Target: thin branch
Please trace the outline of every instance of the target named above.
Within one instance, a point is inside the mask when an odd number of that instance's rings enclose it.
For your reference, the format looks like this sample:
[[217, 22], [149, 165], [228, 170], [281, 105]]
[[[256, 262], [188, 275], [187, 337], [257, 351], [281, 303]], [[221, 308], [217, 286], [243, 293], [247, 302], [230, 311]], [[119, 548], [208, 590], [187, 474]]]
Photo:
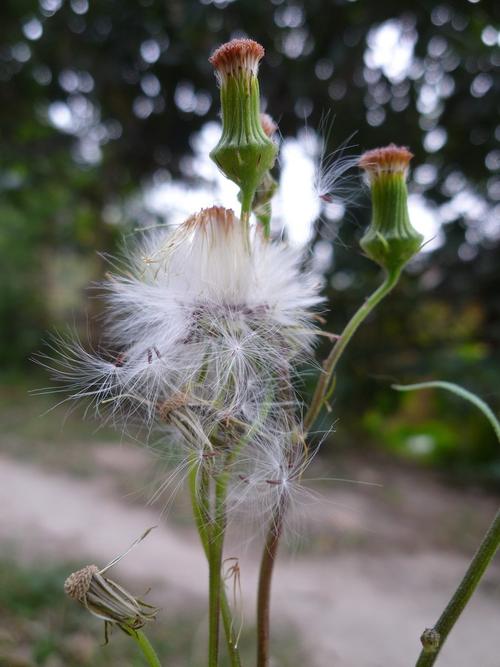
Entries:
[[498, 549], [500, 545], [500, 509], [496, 515], [482, 541], [463, 578], [448, 604], [433, 628], [425, 630], [421, 638], [423, 647], [415, 667], [430, 667], [434, 664], [445, 641], [478, 585], [483, 575]]

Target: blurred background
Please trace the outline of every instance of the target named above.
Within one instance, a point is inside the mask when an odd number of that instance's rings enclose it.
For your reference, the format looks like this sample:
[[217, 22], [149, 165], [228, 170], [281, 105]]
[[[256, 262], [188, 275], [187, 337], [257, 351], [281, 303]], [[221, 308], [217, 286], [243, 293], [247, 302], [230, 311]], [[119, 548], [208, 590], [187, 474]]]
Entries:
[[[166, 503], [144, 509], [162, 469], [152, 455], [58, 404], [58, 396], [32, 396], [30, 390], [50, 384], [47, 376], [29, 360], [55, 328], [77, 327], [83, 338], [98, 339], [100, 303], [88, 288], [107, 271], [107, 258], [138, 231], [160, 224], [175, 224], [205, 205], [236, 205], [236, 190], [221, 178], [207, 156], [220, 133], [218, 92], [208, 57], [217, 44], [236, 36], [252, 36], [267, 48], [260, 76], [263, 108], [278, 121], [281, 136], [274, 232], [304, 249], [329, 298], [328, 330], [337, 332], [379, 279], [377, 268], [361, 255], [357, 242], [370, 218], [369, 197], [355, 168], [331, 186], [342, 160], [391, 141], [409, 146], [415, 155], [410, 180], [411, 219], [429, 242], [409, 266], [397, 290], [359, 332], [341, 366], [332, 408], [320, 427], [334, 426], [311, 475], [379, 484], [315, 483], [326, 500], [307, 504], [301, 529], [291, 527], [293, 557], [277, 575], [277, 665], [295, 665], [302, 650], [307, 665], [412, 664], [421, 630], [439, 613], [497, 504], [500, 491], [500, 452], [486, 421], [458, 399], [434, 391], [397, 395], [389, 385], [431, 379], [456, 381], [481, 395], [498, 412], [500, 346], [500, 5], [492, 0], [420, 1], [310, 0], [306, 2], [235, 0], [3, 0], [0, 10], [0, 368], [0, 498], [2, 509], [0, 557], [0, 665], [140, 665], [119, 637], [100, 652], [98, 627], [61, 598], [61, 576], [84, 557], [110, 559], [146, 528]], [[197, 664], [204, 631], [203, 586], [187, 567], [204, 571], [182, 495], [161, 530], [132, 556], [127, 575], [147, 584], [149, 571], [173, 597], [165, 612], [176, 612], [175, 628], [161, 637], [168, 665]], [[500, 580], [497, 572], [443, 655], [442, 665], [495, 667], [500, 645], [492, 624], [500, 602]], [[371, 647], [396, 626], [398, 639], [375, 659]], [[300, 641], [289, 642], [290, 624], [300, 625], [306, 612], [310, 622]], [[184, 571], [160, 567], [160, 545]], [[352, 636], [363, 621], [366, 649], [352, 647]], [[254, 576], [255, 560], [251, 546], [247, 555], [249, 580]], [[332, 581], [331, 598], [322, 598], [326, 580]], [[385, 598], [387, 613], [373, 612]], [[304, 534], [299, 552], [293, 535]]]

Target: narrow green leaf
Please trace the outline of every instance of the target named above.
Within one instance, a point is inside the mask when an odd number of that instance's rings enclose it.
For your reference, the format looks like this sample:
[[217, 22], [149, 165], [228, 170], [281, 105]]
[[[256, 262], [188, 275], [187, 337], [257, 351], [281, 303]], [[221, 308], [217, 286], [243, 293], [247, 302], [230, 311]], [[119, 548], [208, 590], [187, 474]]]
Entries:
[[483, 400], [473, 393], [456, 384], [445, 381], [430, 381], [408, 385], [392, 385], [392, 388], [399, 391], [405, 391], [420, 390], [436, 388], [444, 389], [459, 396], [473, 404], [481, 411], [491, 424], [500, 443], [500, 422], [490, 407]]

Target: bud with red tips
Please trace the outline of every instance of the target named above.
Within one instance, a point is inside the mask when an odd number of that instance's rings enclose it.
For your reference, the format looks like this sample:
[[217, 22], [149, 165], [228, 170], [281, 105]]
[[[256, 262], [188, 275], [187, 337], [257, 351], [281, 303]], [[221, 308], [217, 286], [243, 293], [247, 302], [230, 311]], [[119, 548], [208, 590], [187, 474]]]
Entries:
[[260, 115], [260, 96], [257, 76], [259, 63], [265, 53], [263, 47], [255, 41], [248, 39], [234, 39], [218, 48], [211, 57], [210, 62], [214, 66], [220, 87], [223, 126], [222, 135], [217, 145], [211, 152], [211, 157], [225, 175], [240, 187], [241, 195], [243, 218], [247, 219], [252, 207], [254, 195], [266, 172], [273, 166], [277, 152], [277, 145], [267, 135], [262, 126]]
[[368, 151], [361, 156], [358, 164], [366, 173], [371, 188], [372, 206], [372, 222], [359, 243], [367, 256], [391, 273], [400, 271], [404, 266], [419, 250], [424, 238], [415, 230], [410, 221], [408, 212], [406, 179], [410, 160], [413, 156], [407, 148], [390, 144], [389, 146]]

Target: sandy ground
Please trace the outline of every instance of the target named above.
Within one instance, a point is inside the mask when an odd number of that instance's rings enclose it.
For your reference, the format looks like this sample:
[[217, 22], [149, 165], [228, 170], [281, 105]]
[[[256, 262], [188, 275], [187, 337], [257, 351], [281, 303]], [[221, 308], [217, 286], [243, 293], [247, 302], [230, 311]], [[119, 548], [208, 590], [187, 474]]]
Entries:
[[[276, 622], [291, 626], [310, 650], [310, 667], [412, 667], [419, 651], [419, 634], [436, 619], [466, 567], [475, 542], [495, 510], [495, 498], [470, 497], [430, 482], [399, 475], [397, 484], [389, 483], [390, 489], [338, 488], [327, 501], [308, 508], [303, 523], [312, 527], [307, 534], [315, 548], [283, 549], [276, 570], [273, 610]], [[156, 530], [120, 564], [116, 577], [154, 586], [154, 600], [167, 610], [183, 605], [203, 605], [206, 594], [206, 566], [194, 532], [160, 515], [159, 508], [147, 507], [119, 492], [106, 475], [95, 479], [85, 479], [0, 456], [0, 542], [12, 546], [23, 560], [57, 559], [104, 564], [119, 553], [149, 526], [159, 524]], [[449, 639], [438, 661], [440, 667], [500, 667], [500, 568], [495, 563]], [[241, 554], [231, 547], [226, 556], [240, 556], [246, 616], [251, 617], [256, 576], [257, 553], [251, 545]], [[99, 454], [102, 465], [108, 460], [124, 461], [122, 447], [120, 457], [114, 456], [113, 446], [104, 445]], [[451, 549], [449, 537], [456, 530], [469, 536], [461, 546]], [[365, 477], [373, 476], [373, 471], [366, 471]]]

